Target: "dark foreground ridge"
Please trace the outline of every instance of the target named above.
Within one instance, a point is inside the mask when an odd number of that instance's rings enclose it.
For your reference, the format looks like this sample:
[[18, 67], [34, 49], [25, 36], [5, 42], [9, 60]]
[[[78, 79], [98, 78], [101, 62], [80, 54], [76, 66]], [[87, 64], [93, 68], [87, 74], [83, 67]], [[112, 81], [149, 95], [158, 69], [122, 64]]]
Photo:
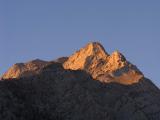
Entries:
[[[137, 68], [132, 66], [122, 55], [116, 52], [112, 55], [107, 54], [100, 46], [97, 51], [94, 47], [94, 52], [88, 46], [88, 53], [83, 56], [84, 57], [77, 58], [77, 53], [79, 54], [85, 52], [86, 48], [81, 51], [77, 52], [70, 57], [66, 58], [57, 59], [56, 62], [48, 62], [39, 60], [35, 60], [28, 63], [22, 64], [17, 65], [22, 66], [24, 74], [17, 74], [21, 77], [4, 79], [0, 82], [0, 120], [160, 120], [160, 90], [148, 79], [143, 76], [139, 78], [137, 82], [132, 82], [128, 77], [131, 75], [143, 75]], [[97, 79], [93, 76], [91, 67], [95, 67], [96, 63], [100, 64], [98, 62], [103, 61], [101, 65], [96, 70], [103, 70], [102, 75], [97, 77]], [[104, 63], [105, 59], [111, 63], [117, 64], [116, 66], [111, 65], [111, 67], [106, 67], [109, 71], [104, 71], [107, 63]], [[84, 64], [79, 62], [79, 65], [73, 65], [78, 62], [77, 60], [79, 59], [83, 61], [85, 57], [87, 60]], [[89, 56], [91, 64], [87, 63], [87, 67], [85, 66], [88, 61], [88, 56]], [[66, 67], [73, 68], [75, 69], [64, 69], [64, 63]], [[71, 62], [76, 55], [76, 59], [72, 65]], [[119, 67], [116, 61], [118, 55], [118, 63], [122, 63]], [[21, 72], [19, 68], [15, 70], [15, 72]], [[105, 82], [108, 78], [113, 79], [108, 82]], [[124, 84], [128, 79], [130, 84]], [[93, 54], [97, 54], [98, 50], [98, 57], [93, 56]], [[128, 71], [124, 70], [127, 66]], [[30, 74], [32, 70], [35, 73]], [[30, 72], [28, 68], [32, 68]], [[108, 77], [108, 74], [113, 76]], [[81, 67], [84, 69], [77, 69]]]
[[158, 89], [148, 79], [144, 79], [139, 83], [131, 85], [123, 85], [115, 83], [111, 83], [105, 84], [98, 81], [93, 80], [91, 76], [84, 71], [78, 71], [64, 70], [61, 65], [57, 63], [53, 63], [45, 68], [43, 70], [40, 74], [29, 78], [14, 79], [13, 81], [7, 80], [0, 82], [0, 119], [3, 120], [61, 120], [149, 120], [160, 120], [160, 93]]

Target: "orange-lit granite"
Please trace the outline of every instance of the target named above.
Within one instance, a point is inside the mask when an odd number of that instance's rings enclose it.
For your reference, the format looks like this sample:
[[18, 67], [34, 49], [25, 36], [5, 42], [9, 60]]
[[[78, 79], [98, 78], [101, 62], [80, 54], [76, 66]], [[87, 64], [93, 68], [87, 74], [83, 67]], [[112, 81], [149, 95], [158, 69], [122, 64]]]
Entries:
[[[57, 62], [60, 61], [61, 64], [63, 64], [64, 69], [79, 70], [83, 70], [90, 74], [95, 79], [105, 83], [112, 82], [114, 82], [128, 85], [129, 84], [137, 83], [143, 76], [143, 75], [137, 68], [137, 67], [128, 62], [124, 56], [118, 51], [113, 52], [111, 55], [108, 54], [100, 43], [96, 42], [91, 42], [93, 43], [88, 43], [87, 45], [76, 52], [68, 58], [59, 58]], [[2, 77], [2, 79], [18, 78], [31, 76], [39, 73], [43, 67], [44, 67], [51, 62], [44, 61], [37, 59], [26, 63], [18, 63], [12, 66]]]
[[101, 44], [96, 42], [95, 42], [87, 44], [84, 48], [82, 48], [78, 51], [69, 57], [69, 58], [63, 65], [65, 69], [78, 70], [84, 70], [89, 73], [91, 74], [94, 79], [99, 80], [106, 83], [109, 82], [116, 82], [124, 84], [131, 84], [139, 82], [139, 81], [143, 76], [143, 75], [137, 68], [137, 67], [128, 62], [125, 58], [120, 52], [116, 51], [114, 52], [110, 55], [106, 52]]

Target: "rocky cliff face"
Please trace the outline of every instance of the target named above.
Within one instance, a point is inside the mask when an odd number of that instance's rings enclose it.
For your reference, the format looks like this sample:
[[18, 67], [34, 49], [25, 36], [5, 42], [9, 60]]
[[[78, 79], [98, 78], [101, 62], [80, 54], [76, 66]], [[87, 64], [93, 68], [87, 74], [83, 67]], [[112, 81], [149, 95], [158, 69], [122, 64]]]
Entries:
[[101, 81], [102, 82], [108, 83], [109, 82], [115, 82], [123, 84], [131, 84], [139, 82], [139, 81], [143, 76], [143, 75], [137, 68], [137, 67], [128, 62], [124, 56], [118, 51], [113, 52], [110, 56], [104, 49], [100, 43], [94, 42], [95, 43], [90, 43], [83, 48], [78, 51], [71, 56], [69, 58], [63, 65], [65, 69], [78, 70], [84, 70], [90, 74], [91, 74], [93, 78]]
[[100, 43], [94, 42], [95, 43], [90, 43], [69, 57], [63, 57], [53, 61], [34, 60], [29, 62], [16, 64], [9, 69], [2, 77], [3, 78], [0, 82], [0, 120], [70, 120], [160, 120], [160, 91], [149, 79], [145, 78], [138, 68], [134, 65], [127, 61], [125, 57], [118, 51], [113, 52], [111, 55], [106, 52]]

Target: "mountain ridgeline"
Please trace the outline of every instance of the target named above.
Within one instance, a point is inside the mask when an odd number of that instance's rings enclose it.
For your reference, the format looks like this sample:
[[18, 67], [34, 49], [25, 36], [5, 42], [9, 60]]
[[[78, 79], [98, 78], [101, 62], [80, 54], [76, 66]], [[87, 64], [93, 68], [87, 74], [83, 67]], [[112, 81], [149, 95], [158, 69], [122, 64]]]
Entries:
[[70, 120], [160, 120], [160, 91], [150, 80], [146, 78], [140, 70], [126, 59], [123, 54], [118, 51], [116, 51], [111, 54], [107, 53], [102, 45], [97, 42], [92, 42], [87, 45], [68, 57], [63, 57], [53, 61], [33, 60], [26, 63], [18, 63], [12, 66], [7, 72], [2, 75], [0, 83], [0, 120]]

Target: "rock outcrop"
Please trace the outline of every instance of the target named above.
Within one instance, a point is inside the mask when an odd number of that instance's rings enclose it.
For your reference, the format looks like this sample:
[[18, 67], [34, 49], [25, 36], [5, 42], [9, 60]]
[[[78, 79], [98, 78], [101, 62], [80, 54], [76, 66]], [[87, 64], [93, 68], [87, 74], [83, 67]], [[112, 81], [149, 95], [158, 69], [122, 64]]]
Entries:
[[[113, 52], [110, 56], [107, 52], [106, 52], [104, 48], [100, 43], [96, 42], [93, 42], [88, 44], [83, 48], [82, 48], [69, 57], [62, 57], [55, 60], [57, 62], [63, 64], [64, 69], [77, 70], [83, 70], [90, 74], [93, 78], [102, 82], [108, 83], [113, 82], [119, 83], [127, 85], [136, 83], [144, 77], [142, 73], [136, 66], [127, 61], [125, 57], [118, 51]], [[51, 62], [43, 61], [38, 59], [25, 63], [19, 63], [12, 66], [2, 77], [2, 79], [7, 79], [25, 77], [34, 75], [39, 73], [44, 67], [50, 63]]]
[[96, 42], [95, 42], [87, 44], [84, 48], [83, 48], [78, 51], [69, 57], [68, 59], [63, 65], [65, 69], [78, 70], [84, 70], [90, 74], [91, 74], [94, 79], [99, 80], [102, 82], [108, 83], [109, 82], [115, 82], [123, 84], [131, 84], [139, 82], [139, 81], [143, 76], [143, 74], [139, 71], [137, 67], [133, 65], [129, 62], [126, 59], [119, 51], [116, 51], [114, 52], [110, 55], [106, 52], [101, 44]]
[[10, 68], [9, 69], [2, 77], [1, 79], [8, 79], [17, 78], [28, 77], [38, 74], [41, 69], [45, 67], [48, 63], [47, 61], [42, 61], [44, 60], [35, 59], [37, 60], [33, 60], [26, 63], [17, 63], [15, 64]]
[[[58, 59], [54, 61], [63, 64], [64, 69], [79, 70], [83, 70], [90, 74], [93, 78], [102, 82], [107, 83], [114, 82], [128, 85], [129, 84], [133, 84], [139, 82], [140, 79], [144, 77], [142, 73], [136, 66], [127, 61], [125, 57], [118, 51], [113, 52], [110, 56], [107, 52], [106, 52], [104, 48], [100, 43], [96, 42], [93, 42], [88, 44], [83, 48], [82, 48], [69, 57], [64, 57], [58, 58]], [[38, 74], [41, 69], [50, 63], [50, 61], [46, 61], [38, 60], [39, 59], [24, 63], [18, 63], [12, 66], [2, 77], [2, 79], [6, 79], [17, 78], [26, 77]]]
[[2, 80], [3, 79], [5, 80], [6, 79], [21, 78], [28, 77], [39, 74], [42, 69], [48, 65], [49, 65], [55, 62], [63, 64], [66, 60], [67, 62], [68, 57], [61, 57], [53, 61], [46, 61], [38, 59], [33, 60], [25, 63], [17, 63], [13, 65], [13, 66], [8, 69], [6, 73], [4, 73], [0, 79]]

